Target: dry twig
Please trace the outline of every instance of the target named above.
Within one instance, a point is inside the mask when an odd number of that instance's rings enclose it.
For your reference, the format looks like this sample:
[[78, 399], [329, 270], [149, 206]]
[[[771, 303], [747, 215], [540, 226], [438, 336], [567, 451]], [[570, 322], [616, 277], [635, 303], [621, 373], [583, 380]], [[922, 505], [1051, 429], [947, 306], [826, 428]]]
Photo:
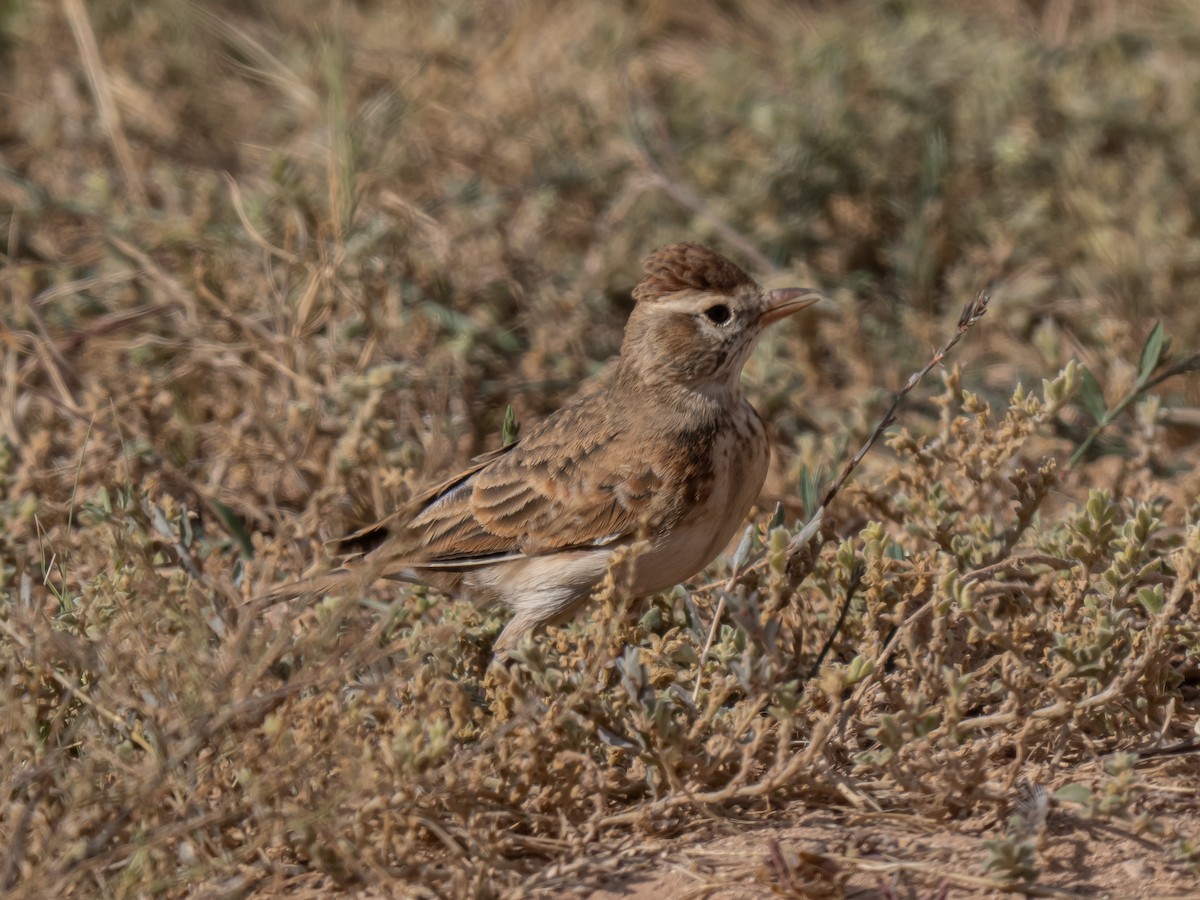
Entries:
[[[894, 421], [900, 403], [935, 366], [939, 365], [965, 335], [985, 314], [990, 298], [988, 293], [982, 292], [964, 307], [955, 332], [935, 353], [921, 370], [913, 373], [897, 394], [869, 437], [854, 456], [845, 464], [838, 478], [826, 492], [820, 505], [802, 529], [788, 542], [788, 553], [792, 554], [809, 543], [819, 530], [826, 509], [873, 446]], [[703, 670], [727, 605], [723, 594], [731, 591], [742, 571], [741, 565], [735, 564], [719, 601], [701, 654], [693, 699], [698, 696]], [[844, 621], [844, 609], [821, 651], [822, 659]], [[846, 598], [847, 607], [853, 594], [851, 589]]]

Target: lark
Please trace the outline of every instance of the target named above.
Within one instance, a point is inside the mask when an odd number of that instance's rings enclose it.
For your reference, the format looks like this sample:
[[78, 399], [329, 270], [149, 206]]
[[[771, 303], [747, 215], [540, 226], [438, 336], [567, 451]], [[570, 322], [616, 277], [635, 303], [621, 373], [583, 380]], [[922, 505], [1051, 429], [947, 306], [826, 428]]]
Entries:
[[763, 289], [743, 269], [704, 245], [686, 242], [661, 247], [644, 261], [644, 276], [632, 292], [636, 303], [626, 325], [617, 368], [606, 386], [558, 410], [514, 443], [479, 458], [469, 468], [428, 489], [387, 519], [361, 532], [387, 531], [384, 542], [352, 566], [272, 591], [276, 597], [341, 591], [383, 578], [415, 582], [504, 604], [514, 613], [496, 641], [494, 656], [501, 661], [533, 630], [571, 618], [604, 579], [615, 557], [629, 567], [621, 581], [636, 599], [667, 589], [699, 573], [724, 549], [758, 497], [768, 469], [769, 445], [763, 422], [742, 392], [739, 375], [765, 328], [821, 299], [818, 291], [807, 288]]

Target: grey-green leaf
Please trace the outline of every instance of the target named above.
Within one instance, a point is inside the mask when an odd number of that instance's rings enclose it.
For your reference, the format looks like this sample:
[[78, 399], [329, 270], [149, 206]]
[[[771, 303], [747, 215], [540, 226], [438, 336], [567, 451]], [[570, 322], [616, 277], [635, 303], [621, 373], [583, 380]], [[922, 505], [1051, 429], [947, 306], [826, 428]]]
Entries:
[[739, 571], [749, 558], [755, 527], [752, 522], [745, 530], [737, 548], [731, 560], [731, 568], [734, 572]]
[[819, 469], [814, 471], [806, 465], [801, 467], [800, 476], [800, 493], [806, 516], [810, 516], [816, 511], [821, 495], [821, 483], [823, 479], [823, 472]]

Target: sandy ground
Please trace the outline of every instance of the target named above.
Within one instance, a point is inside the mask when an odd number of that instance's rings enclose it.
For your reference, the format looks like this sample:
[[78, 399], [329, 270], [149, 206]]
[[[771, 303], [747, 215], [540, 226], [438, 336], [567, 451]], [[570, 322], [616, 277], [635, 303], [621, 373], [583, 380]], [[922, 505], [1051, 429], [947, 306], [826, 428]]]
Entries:
[[1196, 834], [1200, 828], [1200, 807], [1193, 789], [1189, 798], [1162, 798], [1170, 809], [1151, 816], [1159, 834], [1135, 833], [1131, 825], [1088, 821], [1069, 811], [1051, 808], [1035, 859], [1040, 872], [1035, 883], [1007, 885], [984, 872], [989, 853], [983, 842], [1004, 832], [995, 822], [974, 821], [943, 823], [900, 813], [863, 814], [834, 810], [787, 811], [752, 820], [718, 820], [690, 834], [664, 838], [650, 837], [594, 854], [591, 858], [549, 868], [527, 886], [528, 897], [576, 896], [596, 900], [663, 900], [678, 898], [802, 897], [918, 900], [924, 898], [1027, 896], [1107, 898], [1200, 898], [1200, 871], [1182, 866], [1172, 851], [1178, 834]]

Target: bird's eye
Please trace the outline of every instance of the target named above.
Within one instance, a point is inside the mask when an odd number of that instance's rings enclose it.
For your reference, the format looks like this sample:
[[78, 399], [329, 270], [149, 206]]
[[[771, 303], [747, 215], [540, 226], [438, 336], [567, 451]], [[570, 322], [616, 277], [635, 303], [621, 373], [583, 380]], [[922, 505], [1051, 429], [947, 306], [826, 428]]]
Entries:
[[731, 319], [731, 312], [729, 307], [723, 304], [717, 304], [705, 310], [704, 315], [711, 321], [716, 324], [725, 324]]

